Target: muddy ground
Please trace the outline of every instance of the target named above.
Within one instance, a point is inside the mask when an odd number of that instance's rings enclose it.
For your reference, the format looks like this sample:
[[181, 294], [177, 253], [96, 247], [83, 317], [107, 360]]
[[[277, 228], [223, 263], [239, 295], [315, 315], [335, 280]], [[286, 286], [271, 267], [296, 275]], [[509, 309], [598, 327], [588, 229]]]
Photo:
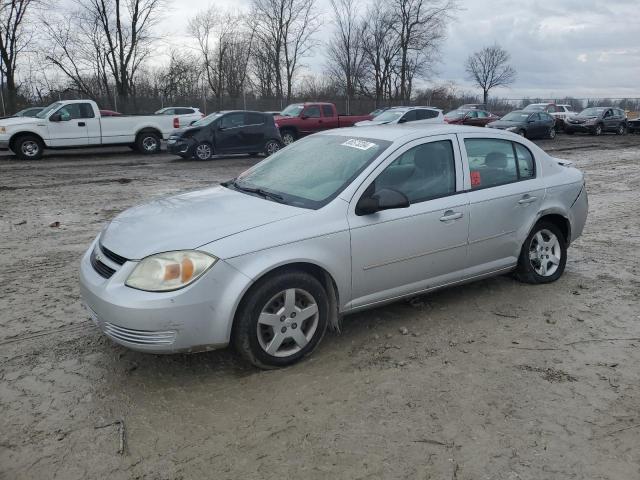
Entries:
[[[130, 206], [167, 193], [202, 187], [231, 177], [258, 160], [239, 157], [204, 162], [180, 161], [166, 154], [145, 158], [128, 151], [55, 153], [38, 162], [20, 162], [5, 154], [0, 160], [0, 479], [187, 479], [196, 478], [241, 479], [299, 478], [310, 479], [600, 479], [623, 480], [640, 478], [640, 142], [640, 136], [608, 137], [561, 136], [540, 145], [574, 162], [587, 173], [591, 209], [584, 235], [571, 247], [565, 275], [556, 284], [541, 286], [523, 285], [506, 276], [443, 291], [345, 318], [343, 334], [329, 334], [311, 359], [286, 370], [263, 372], [245, 366], [228, 351], [191, 355], [157, 356], [134, 353], [111, 343], [86, 318], [79, 302], [77, 272], [80, 257], [106, 220]], [[115, 421], [124, 421], [124, 452], [120, 455], [120, 426]]]

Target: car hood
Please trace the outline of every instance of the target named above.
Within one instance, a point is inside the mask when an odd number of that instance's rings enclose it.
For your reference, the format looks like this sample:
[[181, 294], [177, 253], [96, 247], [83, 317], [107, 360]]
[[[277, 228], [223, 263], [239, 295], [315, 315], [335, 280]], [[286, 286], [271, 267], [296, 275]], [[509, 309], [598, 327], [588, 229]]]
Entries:
[[392, 121], [378, 121], [374, 120], [368, 120], [360, 121], [354, 124], [356, 126], [366, 126], [383, 125], [388, 124]]
[[103, 246], [121, 256], [130, 259], [141, 259], [152, 254], [173, 250], [194, 249], [214, 241], [248, 230], [309, 212], [307, 210], [278, 203], [223, 187], [219, 186], [213, 188], [185, 193], [160, 199], [128, 209], [115, 217], [102, 233], [100, 241]]
[[46, 121], [45, 119], [41, 119], [36, 117], [8, 117], [6, 118], [0, 119], [0, 126], [12, 126], [32, 124], [36, 124], [41, 123]]
[[172, 136], [181, 137], [185, 137], [191, 135], [199, 131], [204, 127], [186, 127], [175, 130], [171, 135]]

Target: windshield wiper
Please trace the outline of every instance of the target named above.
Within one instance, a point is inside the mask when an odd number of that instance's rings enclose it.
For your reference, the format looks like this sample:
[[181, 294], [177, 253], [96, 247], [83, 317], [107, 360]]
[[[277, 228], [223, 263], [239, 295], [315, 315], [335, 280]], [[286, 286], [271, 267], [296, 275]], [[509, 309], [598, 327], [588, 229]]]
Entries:
[[223, 186], [232, 186], [236, 189], [250, 193], [254, 193], [267, 198], [280, 202], [284, 202], [284, 197], [280, 195], [260, 188], [252, 187], [247, 186], [240, 183], [234, 179], [227, 182], [222, 183]]

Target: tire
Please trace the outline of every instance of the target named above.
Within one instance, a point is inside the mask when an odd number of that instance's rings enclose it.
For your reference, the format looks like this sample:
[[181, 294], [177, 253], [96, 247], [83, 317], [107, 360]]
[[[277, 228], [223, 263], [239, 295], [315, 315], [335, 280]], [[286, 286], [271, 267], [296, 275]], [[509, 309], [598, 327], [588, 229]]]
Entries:
[[296, 140], [296, 135], [294, 131], [289, 129], [281, 131], [281, 134], [284, 146], [285, 145], [286, 146], [292, 143]]
[[38, 137], [33, 135], [22, 135], [13, 141], [12, 149], [18, 158], [24, 160], [38, 160], [42, 158], [44, 147], [42, 140]]
[[282, 147], [280, 143], [276, 140], [268, 140], [265, 144], [264, 151], [263, 151], [265, 156], [269, 156], [272, 155], [278, 151]]
[[592, 131], [592, 135], [597, 136], [598, 136], [602, 135], [603, 131], [603, 126], [600, 124], [599, 124], [595, 126]]
[[548, 138], [553, 140], [554, 139], [556, 138], [556, 132], [555, 127], [551, 127], [548, 133]]
[[193, 157], [197, 160], [205, 161], [210, 160], [214, 154], [214, 150], [212, 145], [208, 142], [201, 142], [196, 145], [193, 151]]
[[[327, 295], [321, 283], [310, 275], [302, 272], [292, 271], [278, 274], [259, 281], [244, 297], [236, 315], [233, 332], [233, 344], [237, 352], [246, 360], [258, 368], [269, 369], [288, 366], [297, 362], [314, 350], [324, 335], [328, 322], [329, 303]], [[302, 315], [306, 316], [300, 321]]]
[[566, 265], [567, 253], [566, 240], [558, 227], [553, 223], [541, 220], [534, 227], [523, 244], [515, 274], [517, 279], [525, 283], [536, 284], [550, 283], [556, 281], [563, 273]]
[[138, 152], [147, 155], [154, 154], [159, 152], [161, 147], [161, 139], [156, 133], [152, 132], [143, 132], [138, 135], [135, 146]]
[[616, 134], [621, 136], [626, 134], [627, 133], [627, 129], [625, 125], [622, 122], [618, 127], [616, 131]]

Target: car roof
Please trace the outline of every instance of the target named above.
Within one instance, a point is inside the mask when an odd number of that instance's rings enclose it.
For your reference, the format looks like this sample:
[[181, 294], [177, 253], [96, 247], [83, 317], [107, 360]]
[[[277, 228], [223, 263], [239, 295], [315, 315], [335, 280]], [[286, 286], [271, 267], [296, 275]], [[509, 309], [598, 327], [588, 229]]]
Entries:
[[390, 107], [386, 110], [389, 110], [404, 111], [404, 112], [413, 110], [418, 109], [427, 109], [437, 111], [441, 111], [443, 110], [434, 107], [426, 106], [393, 106], [395, 107]]
[[429, 124], [423, 123], [409, 122], [402, 124], [365, 126], [359, 127], [349, 127], [331, 130], [327, 130], [319, 133], [316, 135], [337, 135], [348, 137], [368, 138], [388, 141], [393, 142], [401, 140], [406, 142], [431, 136], [470, 133], [480, 133], [492, 136], [496, 135], [512, 138], [512, 133], [501, 130], [459, 125], [441, 124]]

